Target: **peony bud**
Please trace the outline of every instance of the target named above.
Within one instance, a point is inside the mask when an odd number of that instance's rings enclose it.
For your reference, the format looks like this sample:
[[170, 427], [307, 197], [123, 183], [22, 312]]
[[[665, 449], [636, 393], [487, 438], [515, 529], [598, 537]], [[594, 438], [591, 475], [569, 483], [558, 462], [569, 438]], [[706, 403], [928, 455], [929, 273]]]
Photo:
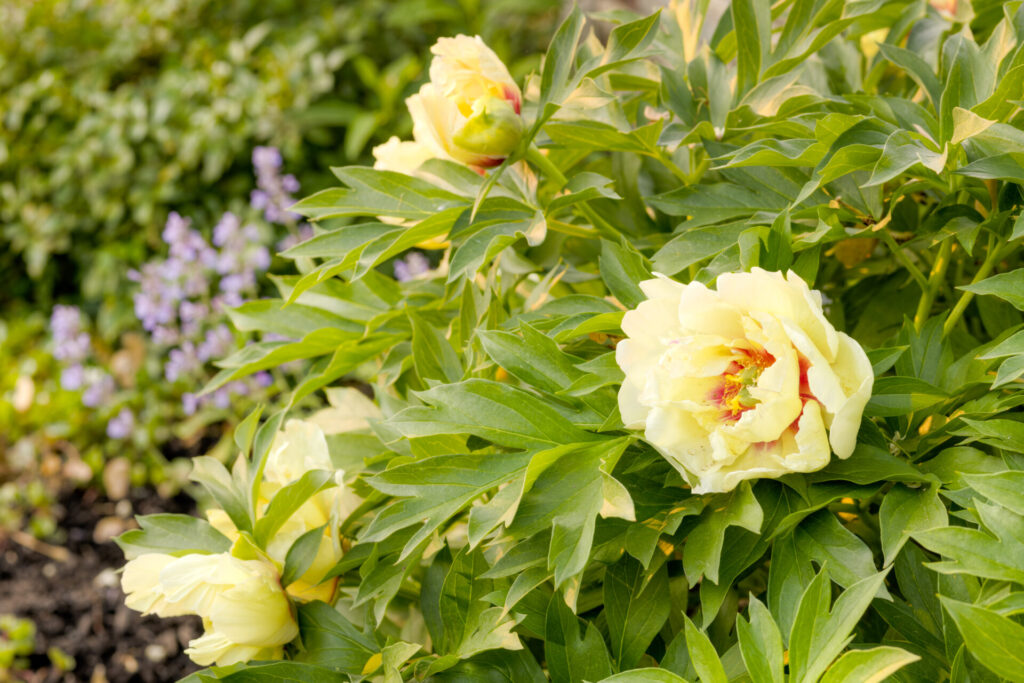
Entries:
[[497, 166], [515, 149], [525, 128], [520, 116], [521, 92], [502, 62], [479, 38], [460, 35], [453, 38], [441, 38], [432, 49], [435, 56], [430, 67], [431, 82], [423, 85], [419, 92], [406, 100], [414, 125], [413, 135], [416, 143], [435, 157], [452, 160], [479, 168]]
[[506, 100], [488, 95], [477, 100], [473, 106], [473, 114], [458, 132], [452, 138], [453, 143], [465, 150], [493, 157], [505, 157], [517, 147], [524, 131], [523, 120]]

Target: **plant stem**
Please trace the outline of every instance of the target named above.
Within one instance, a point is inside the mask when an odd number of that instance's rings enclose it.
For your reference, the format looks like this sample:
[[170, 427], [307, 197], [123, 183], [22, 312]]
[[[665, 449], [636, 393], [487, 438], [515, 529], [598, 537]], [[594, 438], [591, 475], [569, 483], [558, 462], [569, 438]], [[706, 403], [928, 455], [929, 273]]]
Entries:
[[[564, 175], [551, 160], [546, 157], [536, 146], [530, 145], [525, 154], [525, 159], [541, 171], [558, 185], [560, 189], [565, 187], [568, 181]], [[584, 200], [576, 204], [574, 208], [578, 209], [591, 223], [597, 232], [593, 234], [572, 233], [581, 236], [595, 237], [598, 233], [606, 236], [615, 241], [620, 240], [620, 232], [604, 219]]]
[[925, 289], [921, 296], [914, 320], [915, 329], [919, 331], [922, 329], [934, 302], [935, 297], [944, 279], [950, 260], [954, 240], [951, 236], [942, 242], [937, 256], [935, 260]]
[[582, 226], [569, 223], [555, 219], [547, 219], [547, 224], [550, 229], [568, 235], [581, 237], [594, 238], [600, 235], [596, 230]]
[[[998, 247], [998, 238], [994, 234], [989, 239], [988, 252], [984, 261], [972, 280], [970, 284], [975, 284], [988, 277], [997, 263], [1001, 260], [1004, 249]], [[967, 306], [974, 297], [974, 292], [964, 291], [955, 305], [943, 326], [943, 336], [948, 335], [962, 316]]]
[[922, 288], [922, 292], [926, 290], [928, 286], [928, 281], [918, 267], [912, 263], [903, 251], [901, 247], [897, 244], [887, 228], [883, 228], [879, 233], [886, 244], [890, 249], [894, 256], [907, 270]]

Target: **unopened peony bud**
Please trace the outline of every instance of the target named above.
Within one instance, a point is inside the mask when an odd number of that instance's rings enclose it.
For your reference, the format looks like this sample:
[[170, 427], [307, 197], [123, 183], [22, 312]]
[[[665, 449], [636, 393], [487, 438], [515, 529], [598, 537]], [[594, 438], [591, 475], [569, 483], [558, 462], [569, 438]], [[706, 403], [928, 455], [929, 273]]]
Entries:
[[453, 142], [459, 147], [467, 151], [486, 155], [492, 157], [504, 157], [511, 153], [519, 143], [524, 131], [524, 125], [521, 117], [506, 100], [488, 95], [477, 100], [473, 106], [473, 114], [458, 132], [453, 137]]

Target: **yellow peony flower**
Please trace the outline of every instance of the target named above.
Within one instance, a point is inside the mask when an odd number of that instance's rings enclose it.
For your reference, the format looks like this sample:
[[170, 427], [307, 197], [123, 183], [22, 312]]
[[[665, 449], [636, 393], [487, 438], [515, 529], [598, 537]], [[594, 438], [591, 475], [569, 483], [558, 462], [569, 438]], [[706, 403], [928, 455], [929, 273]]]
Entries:
[[434, 55], [430, 68], [430, 82], [422, 86], [419, 92], [405, 100], [414, 124], [413, 135], [416, 143], [435, 157], [452, 160], [479, 168], [497, 166], [517, 146], [525, 128], [520, 115], [522, 95], [519, 88], [500, 59], [479, 37], [460, 35], [453, 38], [442, 38], [431, 48]]
[[122, 576], [122, 586], [126, 594], [126, 605], [141, 612], [165, 617], [193, 614], [202, 617], [205, 631], [202, 636], [191, 641], [185, 653], [199, 665], [226, 665], [258, 659], [280, 658], [283, 645], [296, 637], [298, 630], [289, 599], [280, 586], [278, 574], [268, 563], [258, 560], [243, 560], [228, 554], [191, 554], [180, 557], [154, 553], [142, 555], [128, 562]]
[[[282, 568], [289, 549], [300, 536], [313, 529], [326, 525], [323, 537], [313, 562], [304, 574], [287, 587], [287, 592], [293, 597], [303, 600], [331, 600], [335, 587], [335, 581], [323, 583], [324, 578], [342, 557], [343, 551], [337, 530], [338, 524], [363, 501], [343, 483], [343, 473], [339, 469], [334, 476], [338, 486], [317, 493], [308, 500], [284, 523], [267, 543], [266, 554]], [[260, 510], [264, 509], [279, 490], [312, 470], [337, 470], [331, 462], [324, 432], [315, 422], [294, 419], [288, 421], [275, 438], [268, 453], [260, 489]], [[233, 541], [237, 540], [238, 532], [228, 515], [221, 509], [209, 509], [206, 516], [213, 527]]]
[[617, 345], [616, 360], [626, 375], [619, 394], [620, 413], [627, 428], [644, 430], [644, 438], [688, 478], [698, 493], [731, 491], [741, 480], [820, 470], [829, 462], [831, 451], [841, 458], [849, 457], [855, 446], [861, 416], [873, 383], [872, 367], [862, 348], [846, 334], [836, 331], [823, 315], [820, 292], [813, 291], [793, 272], [784, 275], [756, 268], [750, 273], [722, 274], [717, 281], [717, 292], [697, 282], [686, 285], [661, 277], [640, 283], [648, 299], [624, 316], [622, 327], [628, 337]]

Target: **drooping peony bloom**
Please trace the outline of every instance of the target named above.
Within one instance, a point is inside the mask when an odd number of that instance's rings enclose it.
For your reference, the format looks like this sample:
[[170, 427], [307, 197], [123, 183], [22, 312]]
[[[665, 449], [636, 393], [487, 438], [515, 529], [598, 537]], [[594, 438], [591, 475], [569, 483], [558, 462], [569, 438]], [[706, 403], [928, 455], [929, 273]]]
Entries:
[[[289, 549], [302, 534], [326, 525], [316, 556], [307, 571], [287, 588], [289, 595], [304, 600], [320, 599], [329, 601], [334, 592], [336, 582], [322, 580], [342, 557], [343, 551], [337, 529], [340, 522], [362, 502], [343, 482], [344, 473], [338, 470], [334, 478], [339, 485], [315, 494], [290, 516], [267, 543], [266, 553], [277, 563], [283, 567]], [[312, 422], [293, 419], [276, 435], [268, 454], [260, 489], [260, 505], [263, 509], [280, 489], [297, 480], [311, 470], [336, 470], [330, 459], [327, 442], [323, 430]], [[207, 510], [207, 517], [211, 524], [230, 539], [237, 539], [238, 533], [227, 514], [222, 509]]]
[[277, 573], [272, 566], [260, 560], [243, 560], [228, 554], [191, 554], [180, 557], [156, 553], [142, 555], [128, 562], [122, 576], [122, 586], [126, 594], [126, 605], [145, 614], [152, 613], [164, 617], [194, 614], [202, 617], [205, 631], [202, 636], [191, 641], [185, 653], [199, 665], [226, 665], [258, 659], [281, 658], [283, 645], [294, 639], [298, 632], [290, 601], [280, 585]]
[[663, 277], [640, 283], [648, 299], [624, 316], [622, 327], [629, 338], [619, 343], [615, 358], [626, 375], [619, 394], [620, 413], [627, 428], [644, 430], [644, 438], [684, 474], [698, 493], [731, 491], [741, 480], [820, 470], [829, 462], [831, 452], [844, 459], [853, 452], [864, 406], [870, 397], [873, 378], [872, 366], [862, 348], [850, 337], [836, 330], [823, 316], [820, 293], [812, 290], [793, 272], [784, 275], [755, 268], [752, 272], [719, 275], [716, 292], [697, 282], [685, 285]]
[[[430, 82], [423, 85], [419, 92], [405, 100], [414, 124], [413, 135], [416, 143], [433, 157], [452, 160], [479, 168], [498, 166], [517, 146], [525, 128], [520, 114], [522, 96], [519, 88], [500, 59], [479, 37], [460, 35], [453, 38], [442, 38], [430, 49], [435, 56], [430, 67]], [[407, 157], [412, 153], [408, 147], [400, 150], [391, 146], [390, 151]]]

